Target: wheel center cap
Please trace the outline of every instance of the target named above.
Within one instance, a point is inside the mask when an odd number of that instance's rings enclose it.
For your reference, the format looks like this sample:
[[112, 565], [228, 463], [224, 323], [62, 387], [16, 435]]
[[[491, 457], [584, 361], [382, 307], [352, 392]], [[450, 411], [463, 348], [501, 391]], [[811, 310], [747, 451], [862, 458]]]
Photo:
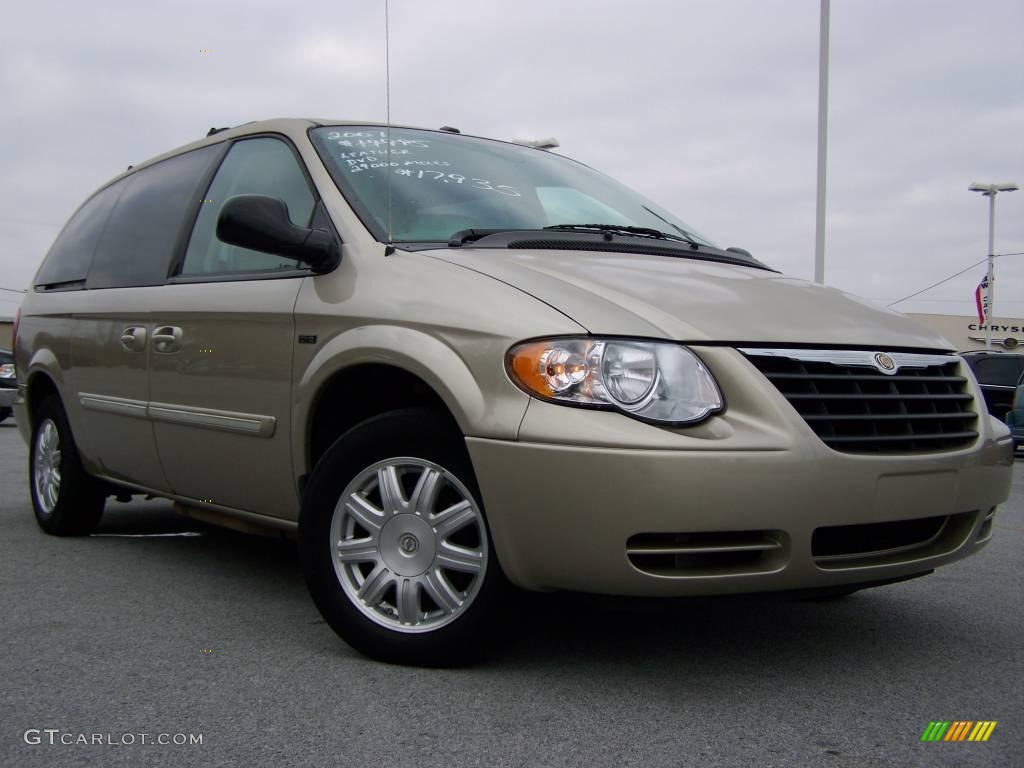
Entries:
[[382, 527], [379, 536], [379, 551], [386, 566], [396, 575], [408, 577], [417, 576], [425, 572], [433, 562], [436, 554], [436, 545], [433, 530], [419, 515], [407, 513], [395, 515]]

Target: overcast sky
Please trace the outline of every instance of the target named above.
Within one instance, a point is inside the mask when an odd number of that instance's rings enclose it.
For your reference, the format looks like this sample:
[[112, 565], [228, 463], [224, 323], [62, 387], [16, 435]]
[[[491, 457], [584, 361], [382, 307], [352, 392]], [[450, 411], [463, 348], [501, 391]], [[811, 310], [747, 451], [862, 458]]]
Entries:
[[[606, 172], [662, 204], [722, 245], [740, 245], [785, 273], [813, 277], [819, 0], [557, 0], [391, 0], [392, 120], [429, 127], [453, 124], [466, 133], [503, 138], [557, 136], [562, 152]], [[24, 288], [64, 221], [90, 192], [129, 165], [204, 135], [208, 128], [279, 116], [385, 120], [384, 0], [281, 3], [242, 1], [97, 3], [24, 2], [6, 6], [0, 36], [0, 287]], [[826, 282], [885, 304], [982, 260], [987, 250], [987, 200], [966, 190], [970, 181], [1024, 181], [1024, 2], [1012, 0], [833, 0]], [[904, 311], [973, 313], [972, 291], [985, 268], [980, 267], [897, 308]], [[1024, 318], [1024, 255], [997, 259], [997, 316]], [[1023, 191], [998, 196], [996, 252], [1024, 251]], [[18, 295], [0, 292], [0, 315], [13, 315]]]

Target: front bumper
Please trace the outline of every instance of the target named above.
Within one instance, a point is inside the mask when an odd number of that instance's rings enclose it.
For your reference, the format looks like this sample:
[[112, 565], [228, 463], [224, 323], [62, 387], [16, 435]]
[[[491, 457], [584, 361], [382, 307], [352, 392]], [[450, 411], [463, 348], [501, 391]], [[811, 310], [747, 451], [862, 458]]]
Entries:
[[[498, 558], [510, 580], [522, 587], [537, 590], [563, 589], [625, 595], [689, 595], [809, 589], [896, 579], [924, 572], [979, 551], [991, 537], [993, 509], [1008, 497], [1014, 444], [1006, 428], [982, 414], [979, 441], [967, 450], [888, 456], [840, 453], [825, 446], [766, 380], [762, 388], [731, 349], [701, 350], [704, 358], [718, 358], [713, 365], [731, 408], [724, 414], [689, 430], [661, 430], [612, 413], [588, 411], [531, 401], [517, 442], [467, 437]], [[899, 522], [934, 517], [937, 530], [925, 530], [912, 542], [916, 524]]]
[[9, 408], [13, 406], [17, 396], [17, 388], [0, 387], [0, 408]]

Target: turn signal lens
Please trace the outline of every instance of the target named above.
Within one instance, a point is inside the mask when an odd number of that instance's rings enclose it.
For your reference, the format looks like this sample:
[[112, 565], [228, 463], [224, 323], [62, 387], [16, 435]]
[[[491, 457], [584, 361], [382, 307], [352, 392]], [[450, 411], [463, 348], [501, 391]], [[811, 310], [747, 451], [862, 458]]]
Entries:
[[614, 409], [643, 420], [667, 424], [693, 424], [722, 409], [723, 401], [717, 385], [707, 368], [693, 352], [678, 344], [623, 340], [600, 340], [585, 338], [570, 338], [527, 342], [512, 348], [507, 356], [507, 369], [512, 380], [529, 394], [551, 401], [597, 408]]
[[513, 380], [529, 392], [547, 398], [556, 393], [549, 381], [544, 363], [546, 355], [551, 351], [551, 347], [545, 343], [522, 344], [509, 354], [508, 361]]

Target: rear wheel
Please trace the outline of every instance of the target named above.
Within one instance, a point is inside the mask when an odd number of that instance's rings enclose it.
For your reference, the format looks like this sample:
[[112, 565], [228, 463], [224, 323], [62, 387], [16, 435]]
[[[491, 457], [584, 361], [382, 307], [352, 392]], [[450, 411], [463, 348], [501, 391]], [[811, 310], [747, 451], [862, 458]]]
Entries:
[[50, 396], [40, 404], [35, 415], [30, 454], [29, 475], [31, 498], [37, 522], [47, 533], [64, 536], [86, 535], [94, 531], [102, 516], [106, 495], [102, 485], [86, 473], [81, 463], [63, 407], [56, 397]]
[[0, 408], [0, 422], [2, 422], [13, 415], [13, 409], [8, 407]]
[[322, 457], [308, 483], [300, 521], [300, 537], [304, 570], [313, 599], [329, 625], [352, 647], [371, 657], [390, 662], [426, 666], [453, 666], [474, 662], [486, 649], [490, 618], [504, 582], [488, 534], [477, 486], [461, 436], [443, 419], [430, 411], [409, 409], [373, 418], [345, 433]]

